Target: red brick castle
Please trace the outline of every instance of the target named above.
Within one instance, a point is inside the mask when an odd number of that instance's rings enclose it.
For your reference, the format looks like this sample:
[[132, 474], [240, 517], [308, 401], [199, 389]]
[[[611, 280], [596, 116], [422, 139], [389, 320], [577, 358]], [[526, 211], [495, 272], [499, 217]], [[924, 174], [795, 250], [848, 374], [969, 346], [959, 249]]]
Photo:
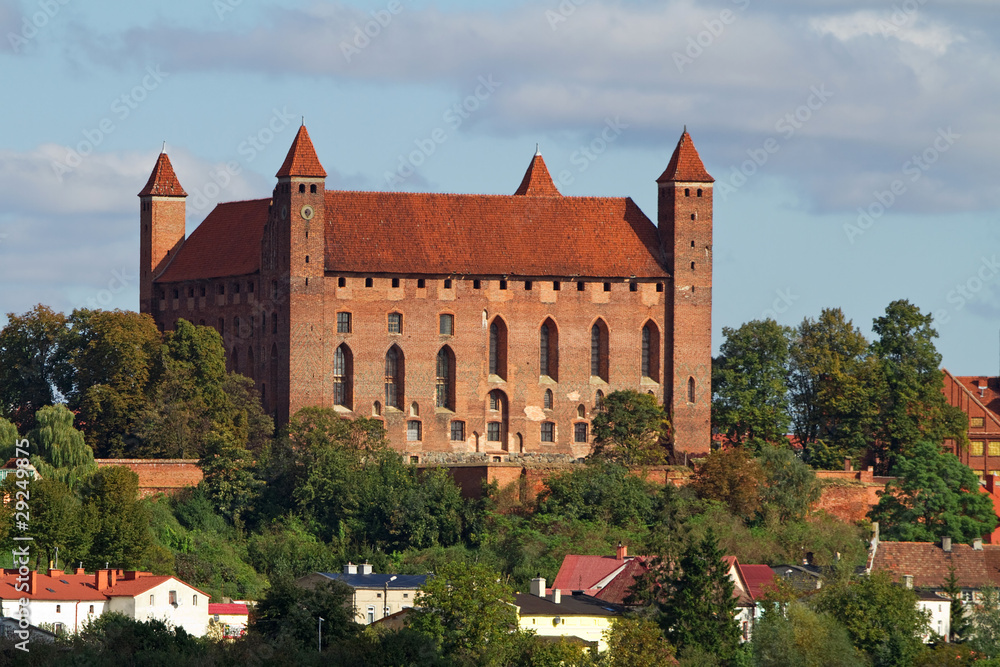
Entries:
[[583, 456], [591, 450], [590, 420], [602, 396], [622, 388], [654, 394], [671, 412], [677, 451], [707, 451], [710, 443], [712, 258], [712, 183], [686, 130], [666, 169], [659, 178], [656, 226], [629, 198], [561, 196], [539, 154], [535, 155], [513, 196], [331, 191], [325, 188], [325, 173], [304, 125], [293, 141], [270, 198], [220, 204], [185, 238], [185, 194], [164, 152], [141, 193], [140, 308], [168, 330], [181, 318], [217, 329], [224, 339], [230, 369], [255, 379], [264, 406], [281, 424], [303, 406], [330, 406], [347, 416], [375, 416], [384, 420], [393, 447], [416, 456], [424, 452], [550, 453]]

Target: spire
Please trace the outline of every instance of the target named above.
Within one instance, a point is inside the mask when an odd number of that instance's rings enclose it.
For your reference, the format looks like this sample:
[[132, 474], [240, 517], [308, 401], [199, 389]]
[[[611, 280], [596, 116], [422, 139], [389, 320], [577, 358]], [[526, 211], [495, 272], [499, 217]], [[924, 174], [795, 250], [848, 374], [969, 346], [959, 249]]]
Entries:
[[186, 197], [187, 193], [183, 189], [176, 176], [168, 156], [165, 152], [161, 152], [145, 186], [138, 196], [169, 196]]
[[528, 196], [561, 196], [552, 179], [536, 144], [536, 151], [519, 187], [514, 194]]
[[325, 178], [327, 175], [319, 160], [304, 123], [299, 129], [286, 157], [284, 162], [276, 175], [277, 178], [296, 176]]
[[658, 183], [679, 181], [684, 182], [705, 182], [710, 183], [715, 181], [707, 172], [688, 132], [685, 125], [684, 131], [665, 171], [657, 180]]

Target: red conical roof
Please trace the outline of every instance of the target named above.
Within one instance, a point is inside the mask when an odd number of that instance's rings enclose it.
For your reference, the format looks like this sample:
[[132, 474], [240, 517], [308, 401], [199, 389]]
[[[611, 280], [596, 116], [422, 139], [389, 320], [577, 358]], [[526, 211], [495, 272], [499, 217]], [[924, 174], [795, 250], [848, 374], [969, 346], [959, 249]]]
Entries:
[[686, 182], [714, 182], [714, 178], [709, 175], [705, 168], [689, 134], [685, 129], [666, 169], [657, 180], [658, 183], [675, 181]]
[[540, 153], [536, 153], [531, 162], [518, 189], [514, 194], [528, 196], [561, 196], [553, 181]]
[[290, 148], [283, 164], [275, 176], [279, 178], [293, 176], [310, 177], [318, 177], [325, 178], [327, 175], [319, 160], [306, 128], [302, 124]]
[[187, 193], [183, 189], [176, 176], [169, 158], [166, 153], [161, 153], [145, 186], [138, 196], [173, 196], [186, 197]]

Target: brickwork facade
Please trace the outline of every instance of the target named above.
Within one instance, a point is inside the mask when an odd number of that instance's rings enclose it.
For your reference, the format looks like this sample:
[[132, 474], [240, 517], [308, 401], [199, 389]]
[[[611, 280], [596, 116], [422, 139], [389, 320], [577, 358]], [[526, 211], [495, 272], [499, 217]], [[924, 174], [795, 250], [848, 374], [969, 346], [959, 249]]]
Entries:
[[[660, 178], [658, 228], [628, 199], [562, 197], [554, 187], [540, 155], [536, 155], [516, 196], [341, 193], [325, 189], [325, 175], [303, 126], [288, 154], [270, 199], [220, 205], [162, 266], [147, 251], [153, 237], [141, 237], [150, 301], [141, 303], [163, 329], [172, 329], [179, 318], [217, 328], [223, 336], [231, 369], [255, 379], [265, 407], [282, 424], [302, 406], [332, 406], [346, 416], [374, 416], [384, 420], [393, 447], [414, 455], [429, 452], [547, 453], [581, 457], [591, 449], [590, 421], [601, 396], [622, 388], [654, 394], [672, 412], [676, 451], [705, 452], [710, 444], [712, 183], [685, 131], [669, 167]], [[143, 216], [172, 213], [182, 197], [156, 198], [156, 169], [141, 197]]]

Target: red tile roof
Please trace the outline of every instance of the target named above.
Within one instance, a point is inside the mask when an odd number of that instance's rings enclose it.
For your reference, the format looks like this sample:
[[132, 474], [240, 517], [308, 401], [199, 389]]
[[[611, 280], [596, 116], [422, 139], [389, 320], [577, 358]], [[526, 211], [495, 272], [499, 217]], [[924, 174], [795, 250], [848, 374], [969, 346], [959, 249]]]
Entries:
[[635, 583], [636, 579], [649, 571], [642, 557], [636, 557], [627, 561], [624, 569], [593, 596], [601, 600], [614, 604], [624, 604], [625, 599], [628, 598]]
[[685, 129], [666, 169], [657, 180], [658, 183], [674, 181], [687, 182], [714, 182], [714, 178], [709, 175], [705, 168], [689, 134]]
[[562, 564], [551, 587], [565, 591], [581, 590], [588, 591], [594, 588], [599, 582], [626, 565], [628, 561], [619, 560], [613, 556], [579, 555], [570, 554], [565, 556]]
[[187, 194], [180, 185], [167, 154], [161, 152], [145, 186], [138, 196], [175, 196], [186, 197]]
[[518, 196], [562, 196], [555, 185], [540, 153], [536, 153], [529, 166], [518, 189], [514, 194]]
[[210, 603], [208, 606], [208, 611], [209, 615], [248, 615], [248, 608], [246, 603]]
[[185, 241], [168, 266], [157, 278], [157, 282], [168, 282], [250, 274], [260, 270], [260, 242], [268, 214], [269, 198], [219, 204]]
[[766, 592], [766, 589], [774, 583], [774, 573], [770, 566], [761, 564], [739, 564], [741, 575], [748, 588], [748, 592], [754, 600], [760, 600]]
[[978, 588], [986, 584], [1000, 585], [1000, 545], [983, 545], [983, 550], [976, 550], [970, 546], [962, 544], [953, 544], [951, 553], [945, 552], [939, 543], [919, 542], [894, 542], [880, 541], [877, 546], [871, 570], [888, 572], [894, 580], [901, 581], [903, 575], [913, 575], [915, 587], [930, 588], [941, 588], [949, 572], [949, 567], [954, 566], [959, 585], [968, 588]]
[[95, 589], [95, 575], [80, 575], [64, 574], [51, 577], [42, 573], [35, 573], [35, 592], [29, 593], [17, 590], [19, 574], [4, 573], [0, 578], [0, 599], [8, 600], [23, 597], [34, 600], [68, 601], [81, 600], [106, 601], [106, 596], [102, 593]]
[[306, 128], [303, 124], [299, 130], [287, 154], [284, 162], [276, 175], [277, 178], [295, 176], [326, 178], [327, 175], [319, 160]]

